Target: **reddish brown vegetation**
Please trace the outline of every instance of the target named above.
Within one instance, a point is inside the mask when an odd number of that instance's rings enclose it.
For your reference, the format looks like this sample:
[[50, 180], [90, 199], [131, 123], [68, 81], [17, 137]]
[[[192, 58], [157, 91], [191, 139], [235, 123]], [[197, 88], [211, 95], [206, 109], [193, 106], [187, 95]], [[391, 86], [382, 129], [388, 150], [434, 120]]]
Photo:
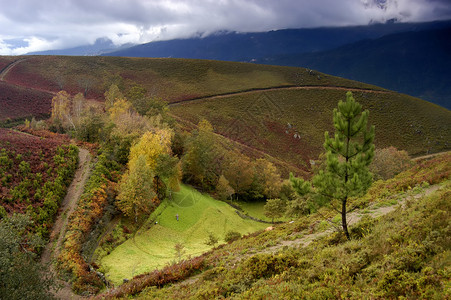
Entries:
[[103, 287], [103, 283], [99, 277], [95, 273], [91, 271], [88, 264], [82, 255], [82, 246], [92, 229], [104, 214], [105, 208], [108, 202], [108, 197], [114, 195], [115, 184], [112, 180], [117, 181], [117, 175], [107, 159], [101, 155], [85, 187], [85, 191], [79, 200], [76, 210], [71, 214], [68, 227], [65, 235], [65, 239], [58, 261], [60, 270], [64, 271], [71, 274], [73, 278], [73, 290], [79, 293], [86, 292], [90, 294], [95, 294]]
[[34, 222], [33, 230], [43, 237], [47, 237], [60, 203], [63, 198], [75, 170], [78, 159], [78, 149], [73, 146], [66, 146], [62, 140], [36, 137], [31, 135], [0, 128], [0, 209], [5, 213], [28, 213]]
[[[55, 163], [53, 159], [56, 153], [56, 148], [62, 144], [61, 141], [53, 139], [41, 139], [37, 137], [5, 129], [0, 128], [0, 144], [1, 156], [5, 162], [1, 165], [2, 174], [0, 172], [2, 181], [0, 188], [0, 202], [8, 212], [24, 212], [28, 204], [35, 206], [41, 206], [44, 199], [35, 199], [36, 188], [41, 187], [42, 183], [52, 180], [56, 177]], [[30, 174], [42, 174], [42, 182], [37, 186], [33, 185], [28, 188], [29, 196], [21, 201], [10, 202], [11, 197], [11, 191], [24, 180], [27, 175], [20, 171], [18, 167], [22, 161], [28, 163], [30, 168]], [[11, 163], [6, 163], [6, 155], [9, 159]]]
[[202, 270], [205, 266], [205, 255], [188, 260], [185, 260], [179, 263], [168, 266], [160, 270], [156, 270], [152, 272], [134, 277], [133, 280], [120, 286], [120, 287], [105, 294], [98, 296], [102, 299], [107, 299], [123, 297], [137, 294], [147, 287], [154, 286], [161, 287], [167, 284], [176, 282], [184, 279], [190, 276], [197, 271]]
[[10, 70], [5, 78], [6, 81], [10, 83], [26, 87], [55, 92], [60, 90], [56, 82], [54, 82], [47, 80], [40, 74], [34, 72], [30, 72], [28, 69], [29, 64], [33, 64], [33, 61], [25, 63], [20, 63], [15, 66]]
[[0, 121], [3, 121], [7, 119], [14, 119], [35, 116], [33, 117], [41, 118], [45, 117], [51, 112], [51, 104], [52, 94], [46, 92], [24, 88], [1, 82], [0, 83]]
[[21, 131], [42, 139], [50, 139], [61, 144], [68, 144], [72, 141], [71, 140], [68, 135], [64, 134], [55, 133], [47, 130], [38, 130], [34, 129], [24, 126], [17, 126], [17, 128]]
[[10, 64], [16, 59], [12, 57], [0, 57], [0, 72], [2, 71]]

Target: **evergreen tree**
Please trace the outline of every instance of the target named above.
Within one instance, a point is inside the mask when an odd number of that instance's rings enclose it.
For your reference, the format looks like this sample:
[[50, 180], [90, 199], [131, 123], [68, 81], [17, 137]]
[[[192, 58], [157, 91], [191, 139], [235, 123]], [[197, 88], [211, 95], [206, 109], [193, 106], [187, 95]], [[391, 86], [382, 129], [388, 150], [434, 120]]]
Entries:
[[[327, 202], [337, 211], [341, 213], [343, 230], [347, 238], [350, 239], [347, 224], [346, 215], [348, 211], [347, 207], [349, 198], [363, 195], [369, 187], [372, 181], [372, 176], [368, 168], [374, 156], [374, 146], [373, 142], [375, 134], [374, 125], [367, 129], [367, 124], [369, 112], [366, 110], [362, 112], [362, 108], [360, 104], [354, 100], [351, 92], [347, 92], [346, 97], [346, 102], [340, 101], [338, 105], [338, 109], [334, 109], [333, 115], [333, 119], [335, 130], [335, 134], [333, 138], [330, 137], [328, 132], [325, 132], [326, 168], [313, 177], [313, 184], [317, 194], [323, 201]], [[337, 209], [334, 205], [337, 201], [341, 205], [341, 209]]]

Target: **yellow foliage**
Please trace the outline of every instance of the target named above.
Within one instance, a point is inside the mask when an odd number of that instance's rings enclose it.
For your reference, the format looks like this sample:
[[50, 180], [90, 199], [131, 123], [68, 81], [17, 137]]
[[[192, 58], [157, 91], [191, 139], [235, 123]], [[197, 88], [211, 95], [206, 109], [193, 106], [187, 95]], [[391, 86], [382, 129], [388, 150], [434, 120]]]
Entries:
[[116, 101], [120, 99], [124, 99], [124, 96], [119, 89], [117, 85], [113, 84], [109, 89], [109, 90], [104, 93], [105, 99], [105, 106], [108, 111], [114, 105]]
[[131, 103], [126, 100], [128, 99], [122, 98], [118, 99], [116, 99], [116, 100], [112, 106], [108, 108], [108, 112], [112, 121], [115, 121], [120, 116], [123, 114], [129, 114], [131, 111], [131, 107], [132, 107]]
[[213, 132], [213, 127], [211, 123], [207, 120], [206, 119], [202, 119], [198, 124], [198, 126], [199, 130], [207, 132]]
[[57, 119], [61, 121], [63, 121], [69, 114], [70, 116], [70, 105], [71, 107], [70, 95], [65, 91], [59, 91], [52, 99], [52, 109], [51, 116], [52, 120], [56, 120]]
[[129, 167], [130, 167], [135, 165], [136, 161], [141, 154], [146, 158], [146, 163], [152, 171], [154, 171], [157, 163], [157, 159], [160, 154], [171, 154], [171, 140], [173, 135], [173, 131], [168, 129], [156, 129], [153, 131], [149, 131], [145, 132], [138, 142], [130, 148]]

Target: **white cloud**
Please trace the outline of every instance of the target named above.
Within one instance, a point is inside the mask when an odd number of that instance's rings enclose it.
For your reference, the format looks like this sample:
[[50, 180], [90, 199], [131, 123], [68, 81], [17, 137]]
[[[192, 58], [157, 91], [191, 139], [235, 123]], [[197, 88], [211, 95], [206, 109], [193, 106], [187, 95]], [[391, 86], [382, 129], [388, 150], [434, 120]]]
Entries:
[[[308, 0], [132, 0], [67, 0], [63, 1], [43, 0], [0, 0], [0, 54], [21, 54], [31, 51], [73, 47], [82, 44], [93, 43], [99, 37], [109, 37], [115, 44], [132, 43], [143, 43], [158, 39], [182, 38], [200, 34], [205, 35], [219, 30], [240, 31], [263, 31], [276, 29], [327, 26], [362, 25], [374, 21], [382, 22], [395, 18], [401, 21], [426, 21], [451, 18], [451, 3], [446, 0]], [[6, 41], [9, 39], [20, 39], [28, 42], [28, 46], [16, 47]]]

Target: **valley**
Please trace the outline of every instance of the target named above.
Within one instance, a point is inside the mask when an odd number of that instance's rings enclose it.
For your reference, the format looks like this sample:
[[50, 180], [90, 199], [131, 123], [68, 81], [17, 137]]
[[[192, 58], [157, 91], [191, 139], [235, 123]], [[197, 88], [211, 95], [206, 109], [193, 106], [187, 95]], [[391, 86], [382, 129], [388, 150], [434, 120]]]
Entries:
[[[202, 60], [95, 57], [30, 56], [25, 58], [0, 57], [0, 108], [0, 124], [14, 129], [0, 129], [1, 145], [9, 160], [0, 160], [7, 170], [22, 170], [24, 164], [11, 149], [11, 141], [3, 138], [18, 135], [31, 139], [25, 143], [59, 140], [72, 145], [47, 158], [46, 164], [70, 165], [73, 181], [65, 179], [66, 198], [51, 204], [46, 200], [34, 203], [33, 221], [53, 220], [36, 229], [48, 245], [34, 249], [67, 284], [57, 297], [96, 297], [100, 299], [121, 297], [154, 298], [259, 298], [266, 292], [277, 298], [292, 298], [302, 290], [306, 297], [341, 297], [356, 298], [369, 293], [382, 298], [399, 296], [446, 295], [447, 226], [449, 211], [445, 202], [449, 195], [450, 166], [451, 111], [423, 100], [374, 86], [329, 75], [309, 69]], [[349, 198], [351, 239], [347, 240], [340, 230], [340, 216], [332, 206], [313, 206], [310, 196], [301, 195], [291, 174], [306, 182], [325, 170], [324, 131], [335, 131], [332, 115], [338, 101], [350, 95], [369, 112], [369, 124], [376, 126], [375, 152], [394, 146], [390, 156], [371, 171], [382, 178], [375, 170], [395, 168], [388, 178], [375, 180], [366, 193]], [[7, 219], [14, 211], [25, 212], [29, 199], [14, 193], [14, 185], [5, 185], [2, 190], [0, 217]], [[285, 206], [270, 212], [266, 204], [278, 198]], [[406, 286], [395, 286], [389, 276], [406, 278]], [[77, 148], [79, 168], [75, 173], [75, 162], [62, 154], [74, 155]], [[23, 173], [25, 183], [36, 178], [28, 172], [16, 171], [18, 176]], [[407, 232], [403, 237], [383, 224], [393, 223], [396, 229]], [[418, 234], [411, 230], [405, 220], [418, 225]], [[33, 190], [36, 199], [53, 199], [50, 193], [43, 197]], [[2, 182], [8, 182], [8, 175], [1, 173]], [[46, 172], [42, 162], [39, 173]]]

